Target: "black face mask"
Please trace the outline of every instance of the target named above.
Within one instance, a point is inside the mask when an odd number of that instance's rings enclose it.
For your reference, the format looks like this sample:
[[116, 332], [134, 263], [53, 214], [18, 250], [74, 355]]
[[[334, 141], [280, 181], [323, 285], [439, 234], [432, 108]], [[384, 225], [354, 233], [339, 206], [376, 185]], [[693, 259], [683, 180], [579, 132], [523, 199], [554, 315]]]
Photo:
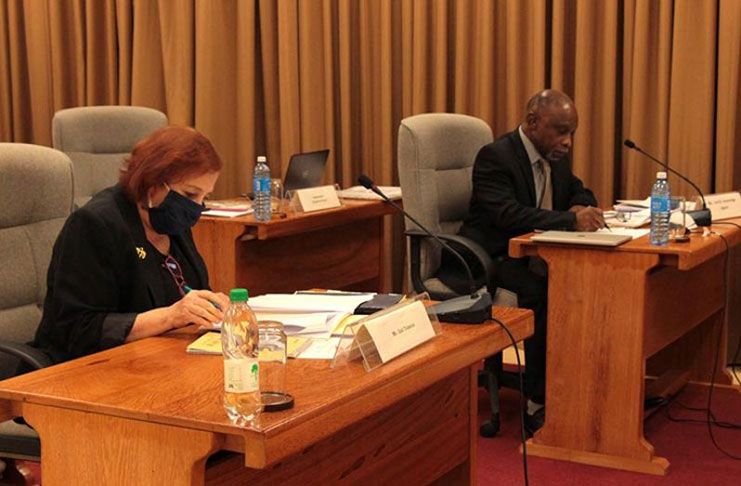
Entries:
[[150, 223], [153, 229], [160, 234], [175, 235], [183, 234], [197, 223], [202, 213], [205, 209], [205, 205], [199, 204], [180, 194], [168, 187], [169, 191], [166, 197], [159, 206], [148, 208]]

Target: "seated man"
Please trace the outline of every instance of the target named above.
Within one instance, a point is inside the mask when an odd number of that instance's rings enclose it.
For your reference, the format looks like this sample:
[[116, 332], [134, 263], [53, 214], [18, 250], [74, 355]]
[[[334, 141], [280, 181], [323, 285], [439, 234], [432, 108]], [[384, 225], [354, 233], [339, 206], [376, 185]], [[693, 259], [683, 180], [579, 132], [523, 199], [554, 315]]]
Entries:
[[528, 407], [525, 426], [531, 435], [544, 421], [546, 348], [547, 280], [544, 262], [533, 259], [512, 259], [507, 256], [509, 239], [534, 230], [566, 230], [593, 231], [604, 227], [604, 219], [593, 195], [571, 171], [569, 155], [578, 121], [576, 109], [573, 102], [566, 94], [553, 90], [545, 90], [536, 94], [527, 102], [524, 120], [518, 128], [481, 149], [477, 156], [473, 171], [473, 190], [469, 215], [459, 233], [481, 244], [490, 254], [496, 263], [496, 284], [517, 294], [520, 307], [532, 309], [535, 314], [535, 334], [525, 342]]

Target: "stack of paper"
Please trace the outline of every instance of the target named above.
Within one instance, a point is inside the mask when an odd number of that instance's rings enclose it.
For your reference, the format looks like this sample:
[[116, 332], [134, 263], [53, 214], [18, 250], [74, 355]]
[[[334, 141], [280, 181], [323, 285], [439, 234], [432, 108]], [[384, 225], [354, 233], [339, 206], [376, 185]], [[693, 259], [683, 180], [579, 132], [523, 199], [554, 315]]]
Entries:
[[253, 213], [253, 209], [243, 210], [242, 211], [224, 210], [210, 209], [200, 213], [204, 216], [226, 217], [229, 218], [237, 217]]
[[287, 336], [298, 335], [307, 337], [328, 339], [335, 328], [343, 319], [350, 315], [348, 312], [338, 312], [294, 313], [277, 313], [255, 312], [259, 321], [277, 321], [283, 324], [284, 331]]
[[352, 314], [359, 305], [373, 298], [374, 293], [351, 294], [339, 293], [328, 293], [319, 292], [315, 293], [295, 294], [266, 294], [249, 299], [249, 305], [255, 312], [276, 313], [294, 313], [341, 312]]
[[614, 212], [610, 218], [606, 214], [605, 222], [611, 227], [639, 228], [650, 221], [650, 209], [647, 208], [631, 212], [623, 212], [622, 210], [623, 216], [620, 220]]
[[[380, 196], [362, 186], [353, 186], [338, 192], [341, 198], [369, 200], [383, 200]], [[394, 200], [402, 199], [402, 195], [401, 188], [397, 186], [378, 186], [378, 189], [386, 195], [389, 199]]]
[[328, 291], [290, 294], [268, 294], [251, 298], [249, 304], [256, 313], [258, 320], [275, 320], [283, 323], [289, 342], [289, 356], [302, 359], [333, 359], [343, 331], [348, 324], [366, 316], [353, 316], [353, 312], [359, 305], [372, 299], [377, 294], [371, 293], [352, 293]]

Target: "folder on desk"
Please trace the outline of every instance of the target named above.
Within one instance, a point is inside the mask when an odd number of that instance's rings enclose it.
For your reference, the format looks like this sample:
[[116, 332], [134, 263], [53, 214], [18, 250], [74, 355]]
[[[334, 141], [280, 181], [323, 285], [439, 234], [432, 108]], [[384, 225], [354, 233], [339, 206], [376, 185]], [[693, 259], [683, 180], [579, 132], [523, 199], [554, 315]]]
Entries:
[[367, 315], [386, 309], [397, 304], [402, 300], [403, 296], [402, 294], [396, 294], [392, 293], [384, 294], [378, 293], [372, 299], [362, 303], [355, 309], [354, 314]]

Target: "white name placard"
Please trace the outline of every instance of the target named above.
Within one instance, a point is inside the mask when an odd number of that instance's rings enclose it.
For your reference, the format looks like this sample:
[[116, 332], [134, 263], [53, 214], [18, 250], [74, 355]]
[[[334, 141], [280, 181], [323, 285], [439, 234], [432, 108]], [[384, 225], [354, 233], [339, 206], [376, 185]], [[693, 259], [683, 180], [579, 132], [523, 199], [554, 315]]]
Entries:
[[375, 345], [381, 360], [384, 363], [427, 341], [435, 336], [435, 332], [424, 306], [420, 300], [366, 322], [365, 328]]
[[309, 212], [339, 207], [341, 206], [335, 187], [331, 185], [300, 189], [295, 191], [295, 196], [300, 206], [300, 210], [304, 212]]
[[706, 207], [711, 210], [713, 221], [741, 216], [741, 194], [738, 192], [731, 192], [727, 193], [715, 194], [705, 196]]

